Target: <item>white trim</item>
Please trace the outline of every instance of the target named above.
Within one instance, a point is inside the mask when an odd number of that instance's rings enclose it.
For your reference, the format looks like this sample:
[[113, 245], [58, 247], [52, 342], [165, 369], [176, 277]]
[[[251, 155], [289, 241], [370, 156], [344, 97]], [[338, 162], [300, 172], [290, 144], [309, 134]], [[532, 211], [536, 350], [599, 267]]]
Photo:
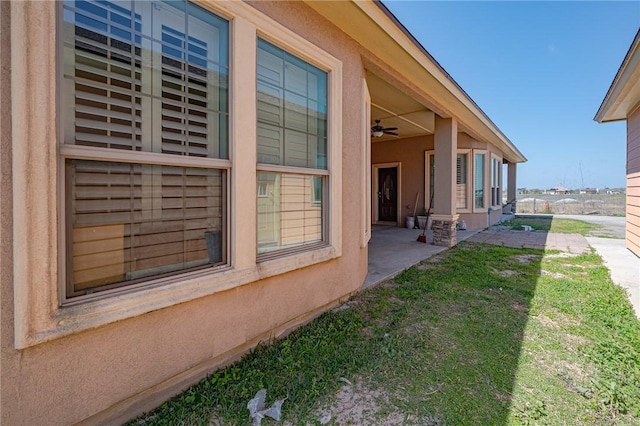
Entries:
[[[493, 198], [494, 179], [496, 177], [499, 191], [496, 201], [498, 203], [490, 205], [493, 209], [502, 207], [502, 197], [503, 187], [502, 182], [503, 172], [502, 174], [503, 161], [502, 157], [494, 153], [491, 153], [491, 175], [490, 186], [489, 184], [491, 194], [490, 199], [491, 201]], [[498, 176], [494, 176], [493, 174], [494, 160], [496, 163], [496, 169]]]
[[361, 209], [362, 213], [361, 224], [362, 228], [361, 243], [361, 247], [366, 247], [371, 237], [372, 210], [372, 200], [371, 157], [371, 139], [370, 134], [371, 112], [371, 99], [366, 80], [366, 78], [362, 78], [362, 108], [363, 106], [362, 116], [362, 182], [361, 180], [362, 190]]
[[381, 222], [379, 219], [379, 206], [377, 192], [379, 182], [378, 179], [378, 171], [382, 168], [397, 168], [397, 201], [396, 214], [397, 218], [396, 223], [401, 225], [401, 196], [402, 192], [401, 177], [402, 176], [401, 169], [401, 162], [392, 162], [390, 163], [380, 163], [372, 165], [372, 179], [371, 194], [373, 202], [372, 212], [373, 216], [373, 223], [377, 224], [382, 223], [391, 223], [389, 222]]
[[264, 172], [286, 174], [314, 175], [321, 176], [329, 176], [330, 174], [329, 170], [325, 169], [318, 169], [301, 167], [297, 167], [277, 165], [264, 163], [258, 163], [256, 167], [257, 171]]
[[[473, 160], [472, 149], [461, 148], [456, 150], [456, 159], [458, 154], [467, 154], [467, 208], [456, 208], [456, 214], [467, 213], [472, 213], [473, 201], [473, 185], [472, 166]], [[430, 188], [431, 184], [430, 179], [430, 168], [429, 155], [435, 155], [435, 150], [424, 150], [424, 157], [424, 204], [426, 208], [430, 199]], [[457, 185], [457, 178], [454, 184]], [[457, 198], [456, 193], [453, 198]], [[454, 191], [457, 189], [455, 186]]]
[[106, 148], [93, 147], [77, 145], [63, 144], [59, 147], [59, 152], [62, 157], [83, 160], [116, 162], [142, 164], [163, 165], [168, 166], [201, 168], [214, 169], [227, 169], [231, 167], [231, 161], [225, 159], [209, 158], [190, 156], [185, 156], [148, 152], [117, 150]]
[[[486, 213], [488, 210], [488, 201], [487, 197], [489, 185], [490, 171], [487, 166], [489, 162], [489, 151], [485, 149], [473, 149], [472, 164], [472, 213]], [[476, 189], [475, 185], [476, 167], [476, 161], [475, 157], [479, 154], [484, 155], [483, 168], [484, 166], [483, 181], [483, 207], [479, 208], [475, 206], [475, 193]]]
[[[466, 173], [467, 171], [466, 194], [466, 202], [467, 208], [456, 208], [456, 211], [458, 214], [463, 213], [472, 213], [473, 193], [472, 187], [473, 189], [471, 170], [472, 172], [472, 149], [465, 148], [463, 149], [457, 149], [457, 154], [466, 154], [467, 156]], [[457, 178], [456, 180], [456, 187], [457, 185]], [[457, 198], [457, 193], [456, 194], [456, 200]]]

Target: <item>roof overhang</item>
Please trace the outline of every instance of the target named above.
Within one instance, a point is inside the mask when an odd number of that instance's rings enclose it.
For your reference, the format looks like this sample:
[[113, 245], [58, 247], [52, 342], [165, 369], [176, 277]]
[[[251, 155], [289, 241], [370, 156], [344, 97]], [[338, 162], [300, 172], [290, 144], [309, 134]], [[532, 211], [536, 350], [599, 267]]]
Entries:
[[413, 87], [430, 101], [430, 109], [442, 117], [455, 117], [462, 128], [468, 131], [472, 136], [498, 147], [503, 153], [505, 160], [511, 163], [525, 162], [526, 158], [452, 78], [379, 0], [367, 1], [336, 1], [307, 0], [307, 4], [355, 40], [365, 49], [373, 54], [384, 67], [392, 70], [403, 79], [411, 82]]
[[594, 118], [594, 120], [600, 123], [613, 121], [626, 120], [630, 113], [640, 106], [640, 29], [636, 34], [635, 38], [630, 47], [599, 109]]

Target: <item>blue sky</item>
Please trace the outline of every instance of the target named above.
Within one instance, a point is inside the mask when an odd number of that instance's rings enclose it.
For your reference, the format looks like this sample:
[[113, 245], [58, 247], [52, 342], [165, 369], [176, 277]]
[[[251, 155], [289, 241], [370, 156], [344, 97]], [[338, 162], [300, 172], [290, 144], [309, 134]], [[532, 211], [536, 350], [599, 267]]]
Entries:
[[518, 166], [518, 187], [537, 188], [564, 186], [569, 188], [590, 187], [624, 187], [626, 174], [626, 127], [624, 122], [598, 124], [593, 119], [640, 25], [640, 1], [418, 1], [384, 0], [385, 4], [529, 160]]

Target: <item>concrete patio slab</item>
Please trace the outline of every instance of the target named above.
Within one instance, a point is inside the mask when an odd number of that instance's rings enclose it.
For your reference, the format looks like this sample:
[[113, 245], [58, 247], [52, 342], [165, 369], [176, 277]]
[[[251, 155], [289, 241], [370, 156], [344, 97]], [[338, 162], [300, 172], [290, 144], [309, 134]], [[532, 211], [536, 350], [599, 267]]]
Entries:
[[[447, 247], [432, 246], [433, 236], [431, 231], [427, 231], [427, 244], [416, 241], [421, 230], [403, 228], [392, 226], [374, 225], [372, 229], [372, 235], [369, 245], [368, 274], [361, 288], [367, 288], [390, 278], [425, 259], [445, 250]], [[457, 236], [458, 242], [464, 240], [483, 230], [481, 229], [458, 231]]]

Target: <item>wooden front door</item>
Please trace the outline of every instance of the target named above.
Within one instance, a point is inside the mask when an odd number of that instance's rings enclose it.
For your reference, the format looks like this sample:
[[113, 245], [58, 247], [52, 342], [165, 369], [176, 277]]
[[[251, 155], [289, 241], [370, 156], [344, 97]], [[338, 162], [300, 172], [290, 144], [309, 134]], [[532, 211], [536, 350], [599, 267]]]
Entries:
[[382, 168], [378, 169], [378, 220], [386, 222], [397, 222], [397, 167], [391, 167], [389, 168]]

